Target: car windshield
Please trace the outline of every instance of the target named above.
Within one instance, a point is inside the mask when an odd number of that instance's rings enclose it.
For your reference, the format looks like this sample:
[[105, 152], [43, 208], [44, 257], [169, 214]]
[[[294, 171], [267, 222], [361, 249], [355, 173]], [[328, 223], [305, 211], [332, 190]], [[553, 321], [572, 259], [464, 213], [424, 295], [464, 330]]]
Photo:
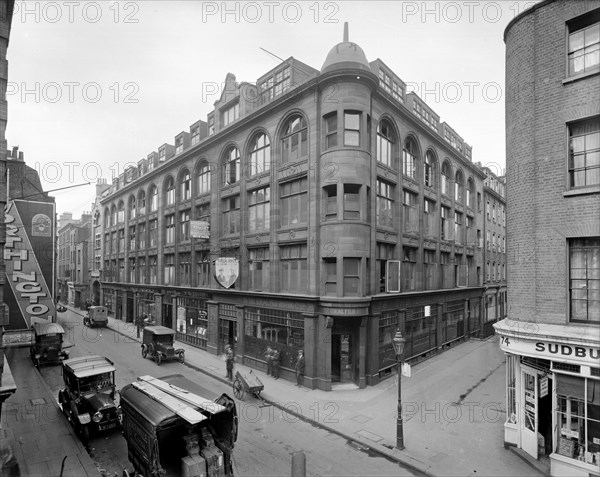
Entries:
[[96, 391], [97, 390], [113, 386], [113, 380], [112, 373], [107, 372], [97, 375], [79, 378], [79, 384], [80, 392]]
[[49, 334], [47, 335], [38, 335], [38, 342], [45, 345], [56, 344], [60, 343], [62, 340], [62, 335], [58, 334]]
[[173, 342], [173, 335], [155, 335], [155, 341], [162, 344], [171, 345]]

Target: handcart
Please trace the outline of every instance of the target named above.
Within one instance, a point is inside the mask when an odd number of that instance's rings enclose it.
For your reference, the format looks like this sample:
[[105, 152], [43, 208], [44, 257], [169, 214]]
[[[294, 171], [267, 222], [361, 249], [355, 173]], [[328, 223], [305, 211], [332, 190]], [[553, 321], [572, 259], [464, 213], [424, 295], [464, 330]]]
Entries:
[[264, 385], [251, 369], [247, 374], [243, 374], [237, 371], [233, 383], [233, 393], [236, 398], [243, 401], [246, 393], [253, 394], [262, 403], [262, 407], [267, 405], [260, 395], [261, 391], [264, 389]]

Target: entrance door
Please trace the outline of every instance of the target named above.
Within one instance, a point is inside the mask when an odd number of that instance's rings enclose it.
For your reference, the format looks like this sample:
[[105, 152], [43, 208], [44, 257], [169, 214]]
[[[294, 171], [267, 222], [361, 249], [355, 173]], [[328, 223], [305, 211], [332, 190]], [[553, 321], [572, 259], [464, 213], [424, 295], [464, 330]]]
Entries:
[[349, 334], [332, 334], [331, 371], [331, 378], [332, 382], [353, 382], [353, 365], [352, 342], [352, 335], [348, 333]]
[[237, 322], [225, 319], [219, 319], [219, 347], [218, 352], [222, 354], [225, 350], [225, 346], [229, 344], [233, 345], [235, 350], [235, 345], [237, 341], [236, 324]]
[[162, 316], [163, 326], [173, 329], [173, 320], [172, 305], [169, 303], [163, 303], [162, 312]]
[[127, 292], [127, 303], [126, 312], [127, 322], [131, 323], [132, 322], [134, 321], [134, 300], [133, 296], [131, 292]]
[[523, 390], [523, 416], [521, 430], [522, 449], [536, 459], [538, 458], [538, 441], [537, 437], [538, 431], [538, 401], [537, 374], [535, 371], [523, 370], [522, 374]]

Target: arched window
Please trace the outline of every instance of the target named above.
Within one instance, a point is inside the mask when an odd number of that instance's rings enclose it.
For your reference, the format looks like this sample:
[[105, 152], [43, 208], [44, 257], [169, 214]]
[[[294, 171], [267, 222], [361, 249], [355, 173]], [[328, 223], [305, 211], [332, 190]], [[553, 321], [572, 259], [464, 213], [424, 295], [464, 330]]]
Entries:
[[165, 195], [166, 203], [167, 206], [172, 205], [175, 203], [175, 183], [173, 178], [169, 177], [167, 180], [165, 191]]
[[125, 219], [125, 213], [124, 202], [122, 201], [120, 201], [118, 205], [118, 211], [117, 213], [118, 223], [124, 223]]
[[150, 204], [150, 212], [154, 212], [158, 210], [158, 189], [156, 185], [152, 185], [150, 188], [149, 194]]
[[416, 143], [413, 139], [409, 137], [406, 141], [403, 152], [403, 174], [407, 177], [409, 177], [413, 179], [417, 179], [417, 172], [418, 150]]
[[144, 190], [140, 190], [140, 191], [138, 195], [138, 213], [142, 215], [146, 213], [146, 194]]
[[210, 192], [210, 170], [208, 162], [204, 161], [198, 168], [197, 178], [198, 190], [198, 195], [204, 194]]
[[395, 136], [394, 130], [390, 122], [386, 120], [382, 120], [379, 125], [377, 133], [377, 160], [383, 164], [395, 169], [395, 165], [394, 161], [396, 137]]
[[463, 203], [464, 186], [464, 181], [462, 171], [458, 170], [455, 177], [455, 201], [461, 203]]
[[113, 226], [117, 224], [117, 209], [115, 205], [113, 204], [111, 208], [111, 220], [110, 225]]
[[282, 159], [282, 163], [293, 162], [307, 158], [308, 156], [307, 124], [304, 118], [298, 115], [296, 115], [289, 119], [284, 128], [281, 139]]
[[263, 133], [258, 133], [255, 137], [251, 144], [250, 153], [250, 175], [253, 176], [269, 170], [271, 161], [270, 154], [270, 142], [268, 137]]
[[128, 219], [130, 220], [135, 218], [136, 216], [136, 200], [135, 196], [131, 195], [129, 199], [128, 212]]
[[239, 181], [240, 177], [240, 158], [238, 149], [234, 147], [230, 147], [227, 151], [224, 156], [223, 163], [223, 185], [233, 184]]
[[436, 188], [435, 173], [437, 161], [432, 151], [427, 151], [424, 162], [424, 184], [429, 187]]
[[180, 190], [180, 199], [183, 201], [191, 199], [191, 177], [189, 172], [185, 171], [181, 177]]
[[451, 167], [449, 163], [445, 161], [442, 166], [441, 173], [441, 190], [442, 194], [449, 196], [450, 194], [451, 174]]
[[475, 196], [474, 192], [475, 192], [473, 179], [469, 178], [467, 182], [466, 195], [466, 205], [471, 208], [473, 209], [474, 207], [474, 196]]
[[104, 227], [107, 228], [111, 226], [110, 219], [110, 212], [108, 208], [106, 208], [104, 214]]

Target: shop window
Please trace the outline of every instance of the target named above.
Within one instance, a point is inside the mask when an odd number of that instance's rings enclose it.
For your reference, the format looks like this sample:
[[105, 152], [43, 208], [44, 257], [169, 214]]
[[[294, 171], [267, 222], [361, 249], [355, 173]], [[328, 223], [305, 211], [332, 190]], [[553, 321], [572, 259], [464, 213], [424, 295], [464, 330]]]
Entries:
[[600, 381], [559, 374], [555, 374], [556, 378], [556, 411], [557, 433], [555, 437], [555, 452], [565, 456], [592, 465], [600, 464], [598, 458], [600, 450]]

